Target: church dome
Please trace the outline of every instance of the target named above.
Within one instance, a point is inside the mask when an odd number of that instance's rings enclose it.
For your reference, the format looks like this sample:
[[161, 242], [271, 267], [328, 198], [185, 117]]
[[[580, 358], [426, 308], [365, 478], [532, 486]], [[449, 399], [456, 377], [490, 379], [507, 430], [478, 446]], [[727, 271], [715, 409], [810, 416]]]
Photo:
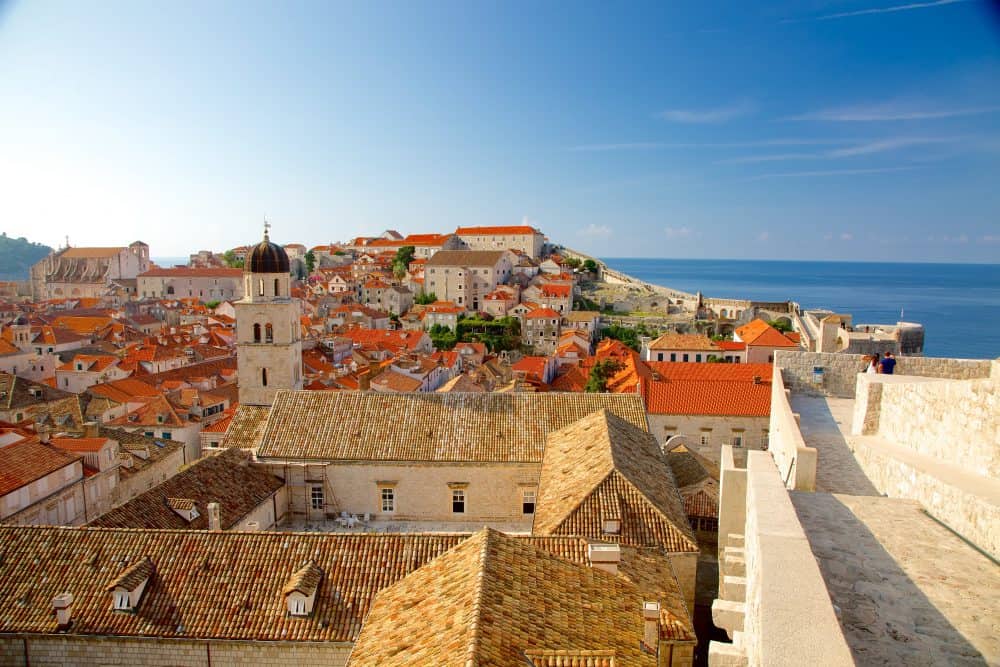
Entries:
[[258, 245], [254, 246], [246, 258], [245, 265], [245, 271], [251, 273], [289, 273], [290, 267], [288, 255], [282, 247], [270, 241], [266, 227], [265, 228], [264, 238]]

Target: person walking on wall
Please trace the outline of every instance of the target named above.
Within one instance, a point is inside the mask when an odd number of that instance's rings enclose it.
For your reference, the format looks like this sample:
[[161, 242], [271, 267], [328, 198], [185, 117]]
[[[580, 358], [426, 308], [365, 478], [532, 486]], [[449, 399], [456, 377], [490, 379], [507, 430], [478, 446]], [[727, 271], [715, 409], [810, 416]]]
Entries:
[[877, 374], [879, 371], [879, 355], [876, 353], [868, 357], [868, 365], [864, 373], [871, 374]]
[[884, 357], [880, 363], [880, 372], [883, 374], [893, 374], [896, 363], [892, 352], [886, 352]]

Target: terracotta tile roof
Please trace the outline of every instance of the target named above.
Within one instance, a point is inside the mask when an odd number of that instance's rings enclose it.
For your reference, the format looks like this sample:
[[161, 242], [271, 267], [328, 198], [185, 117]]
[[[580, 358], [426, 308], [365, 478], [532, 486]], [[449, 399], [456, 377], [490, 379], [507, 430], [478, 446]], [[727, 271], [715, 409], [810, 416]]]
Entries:
[[[770, 416], [771, 387], [770, 374], [756, 384], [752, 381], [707, 381], [675, 380], [650, 382], [646, 388], [647, 407], [650, 414], [702, 415], [765, 417]], [[724, 364], [700, 364], [707, 366]]]
[[755, 376], [769, 383], [773, 373], [773, 368], [772, 364], [750, 363], [706, 363], [684, 362], [646, 362], [649, 367], [656, 375], [656, 379], [667, 381], [752, 382]]
[[685, 512], [689, 517], [718, 518], [718, 507], [719, 497], [718, 484], [712, 480], [703, 485], [688, 487], [681, 490]]
[[758, 318], [736, 329], [735, 334], [749, 346], [778, 347], [794, 348], [799, 346], [766, 322]]
[[667, 452], [667, 459], [679, 488], [685, 487], [700, 483], [707, 479], [719, 480], [719, 466], [702, 456], [690, 451], [682, 445]]
[[457, 228], [455, 234], [460, 236], [465, 235], [471, 236], [480, 235], [516, 235], [535, 234], [540, 233], [536, 229], [530, 226], [519, 225], [521, 226], [491, 226], [461, 227]]
[[690, 334], [666, 333], [657, 338], [649, 344], [649, 350], [683, 350], [716, 352], [720, 351], [720, 347], [706, 336], [701, 334]]
[[565, 297], [570, 296], [572, 288], [570, 285], [550, 284], [542, 284], [540, 290], [542, 295], [548, 297]]
[[237, 447], [243, 449], [253, 449], [259, 446], [260, 441], [271, 408], [266, 406], [245, 405], [241, 404], [237, 408], [236, 412], [220, 444], [221, 447]]
[[[656, 655], [643, 649], [642, 593], [635, 584], [621, 576], [566, 561], [527, 542], [487, 529], [477, 533], [453, 549], [377, 595], [347, 664], [353, 667], [365, 665], [428, 665], [465, 667], [471, 665], [529, 665], [525, 653], [543, 657], [562, 650], [571, 655], [597, 657], [613, 656], [617, 665], [656, 666]], [[595, 663], [563, 662], [570, 665]]]
[[388, 391], [399, 392], [414, 392], [418, 391], [422, 384], [420, 380], [390, 369], [384, 371], [370, 381], [373, 388], [378, 387]]
[[43, 383], [35, 382], [4, 372], [0, 372], [0, 409], [7, 410], [60, 401], [67, 399], [75, 403], [76, 395], [47, 385]]
[[[78, 635], [207, 638], [272, 641], [355, 641], [378, 591], [390, 586], [426, 563], [467, 539], [464, 535], [430, 534], [337, 534], [44, 527], [28, 526], [0, 526], [0, 613], [4, 632], [55, 633], [56, 625], [50, 599], [66, 591], [74, 595], [73, 632]], [[666, 562], [656, 562], [652, 554], [625, 549], [619, 578], [628, 590], [671, 589], [675, 585]], [[282, 590], [311, 560], [322, 572], [313, 613], [305, 618], [288, 616]], [[147, 557], [150, 578], [137, 613], [114, 612], [107, 588]], [[587, 542], [578, 537], [515, 538], [516, 543], [581, 564], [587, 564]], [[602, 573], [590, 575], [606, 582], [611, 575]], [[670, 609], [670, 596], [660, 600]]]
[[552, 319], [560, 319], [561, 317], [559, 313], [547, 307], [540, 307], [532, 310], [525, 315], [526, 318], [531, 319], [539, 319], [543, 318]]
[[83, 437], [79, 438], [61, 437], [55, 437], [50, 440], [52, 446], [64, 451], [71, 452], [81, 452], [92, 453], [97, 452], [108, 443], [108, 438], [100, 437], [89, 438]]
[[549, 363], [549, 358], [542, 356], [525, 356], [512, 365], [512, 369], [516, 371], [522, 371], [526, 373], [528, 377], [539, 382], [544, 382], [545, 371]]
[[697, 550], [672, 473], [653, 436], [605, 410], [601, 410], [548, 436], [543, 460], [533, 530], [537, 534], [573, 534], [599, 539], [604, 538], [603, 521], [614, 518], [621, 522], [619, 538], [622, 544], [637, 546], [659, 546], [670, 552]]
[[314, 560], [309, 560], [298, 571], [294, 572], [282, 590], [282, 594], [286, 595], [292, 592], [298, 592], [308, 597], [312, 595], [316, 592], [322, 579], [323, 571], [319, 567]]
[[426, 267], [494, 267], [507, 251], [501, 250], [442, 250], [435, 253], [426, 263]]
[[419, 461], [507, 461], [536, 462], [542, 460], [546, 435], [605, 407], [643, 430], [647, 427], [645, 411], [639, 396], [602, 394], [483, 394], [441, 393], [382, 394], [378, 393], [283, 391], [277, 393], [261, 442], [258, 456], [297, 459]]
[[[176, 528], [208, 529], [207, 505], [212, 502], [220, 503], [221, 526], [225, 531], [235, 525], [260, 504], [267, 501], [284, 485], [282, 481], [262, 468], [255, 467], [250, 462], [251, 454], [239, 449], [229, 449], [217, 455], [204, 458], [158, 485], [92, 521], [90, 525], [103, 527], [163, 529]], [[198, 509], [200, 516], [189, 523], [170, 508], [170, 498], [188, 499]]]
[[157, 267], [139, 275], [139, 277], [184, 277], [195, 278], [200, 277], [211, 278], [215, 277], [236, 278], [242, 278], [244, 271], [239, 268], [209, 268], [183, 267], [165, 268]]
[[12, 444], [0, 449], [0, 496], [3, 496], [62, 468], [71, 465], [80, 460], [81, 456], [68, 453], [57, 448], [40, 443], [35, 439]]
[[66, 258], [70, 259], [81, 258], [107, 258], [115, 256], [127, 248], [121, 247], [73, 247], [68, 248], [59, 255], [59, 258]]
[[562, 368], [560, 374], [555, 377], [550, 385], [553, 390], [563, 392], [583, 392], [589, 379], [587, 372], [575, 365], [567, 365]]
[[746, 350], [746, 343], [737, 341], [721, 340], [723, 341], [716, 341], [717, 346], [724, 351], [742, 351]]

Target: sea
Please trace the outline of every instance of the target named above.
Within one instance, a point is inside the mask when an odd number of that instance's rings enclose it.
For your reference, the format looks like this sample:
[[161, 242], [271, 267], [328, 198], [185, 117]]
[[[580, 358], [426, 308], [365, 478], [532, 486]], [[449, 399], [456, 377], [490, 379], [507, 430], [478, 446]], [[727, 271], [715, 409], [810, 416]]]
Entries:
[[891, 324], [901, 320], [920, 323], [925, 327], [924, 356], [959, 358], [1000, 358], [1000, 265], [970, 264], [780, 261], [622, 258], [601, 258], [608, 266], [646, 282], [692, 293], [700, 292], [708, 297], [774, 301], [795, 301], [805, 309], [820, 308], [851, 314], [855, 324]]

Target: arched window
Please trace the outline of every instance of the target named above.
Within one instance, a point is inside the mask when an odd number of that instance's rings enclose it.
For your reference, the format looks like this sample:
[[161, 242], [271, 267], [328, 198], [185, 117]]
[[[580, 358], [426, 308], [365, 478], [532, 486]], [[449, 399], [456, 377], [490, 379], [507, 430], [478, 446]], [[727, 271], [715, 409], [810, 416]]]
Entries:
[[268, 383], [267, 374], [267, 369], [262, 367], [261, 372], [261, 376], [262, 386], [266, 387]]
[[259, 283], [259, 296], [264, 296], [264, 280], [260, 278]]
[[255, 323], [253, 326], [253, 338], [255, 343], [261, 342], [261, 327], [259, 323]]
[[273, 343], [273, 328], [271, 323], [267, 323], [265, 326], [265, 343]]
[[279, 296], [279, 279], [275, 278], [274, 281], [274, 296]]

